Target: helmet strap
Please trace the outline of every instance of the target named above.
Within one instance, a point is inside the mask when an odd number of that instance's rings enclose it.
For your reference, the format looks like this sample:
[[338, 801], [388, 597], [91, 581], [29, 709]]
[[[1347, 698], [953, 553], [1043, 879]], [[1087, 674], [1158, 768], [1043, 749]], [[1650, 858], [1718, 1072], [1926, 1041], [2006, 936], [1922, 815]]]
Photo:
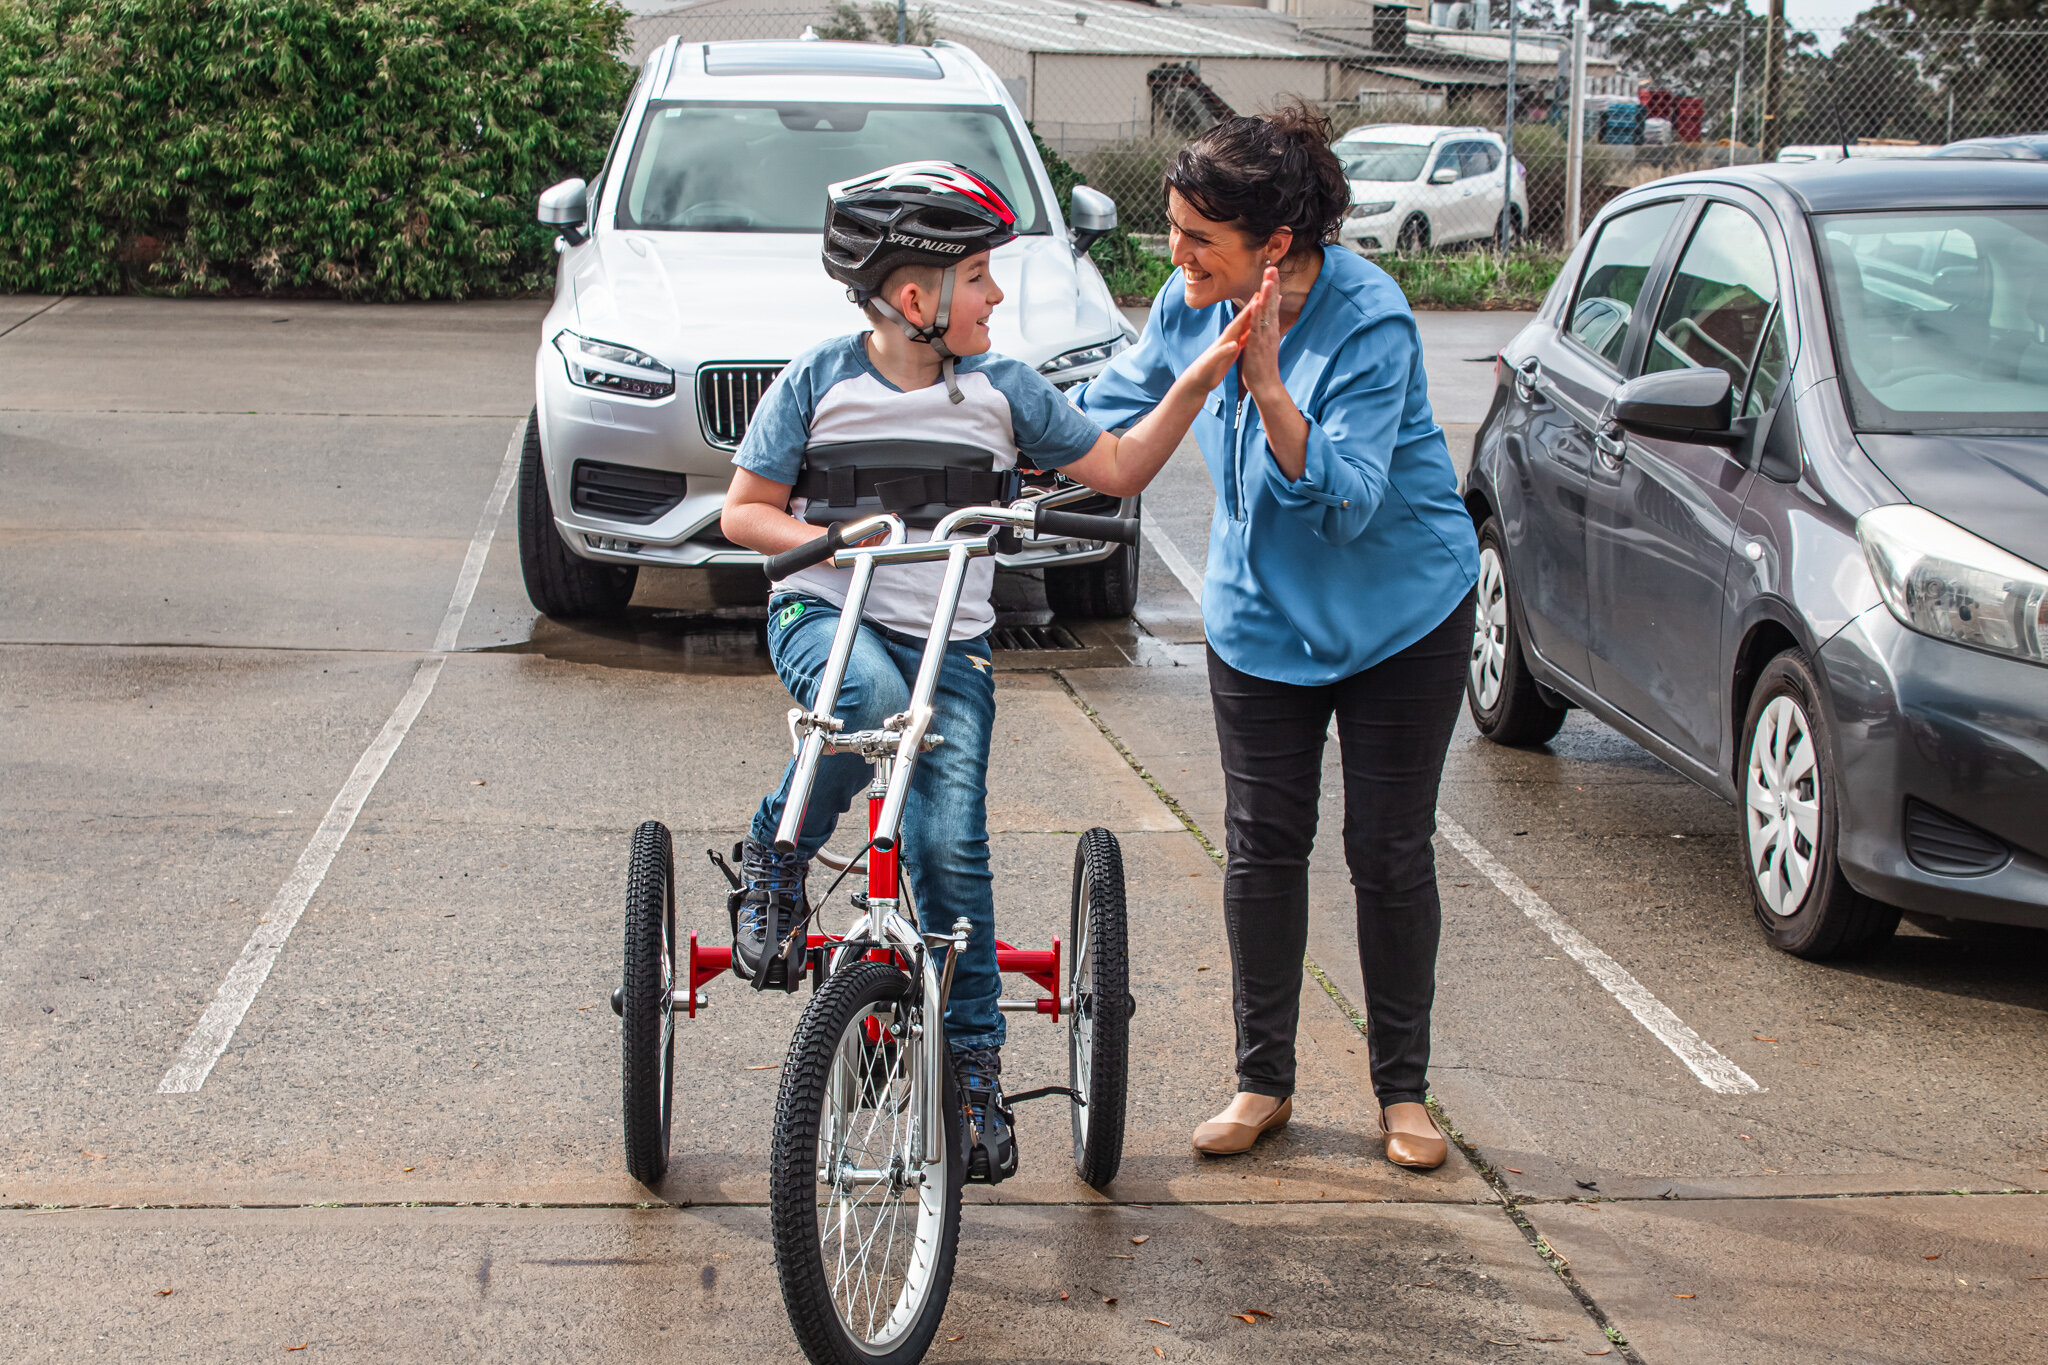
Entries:
[[932, 324], [922, 327], [916, 325], [877, 294], [868, 301], [885, 317], [894, 322], [908, 339], [914, 342], [930, 345], [940, 361], [942, 379], [947, 389], [950, 402], [956, 405], [964, 401], [964, 395], [958, 386], [955, 374], [955, 356], [946, 345], [944, 338], [950, 327], [950, 310], [956, 275], [956, 267], [950, 265], [943, 271], [936, 317]]

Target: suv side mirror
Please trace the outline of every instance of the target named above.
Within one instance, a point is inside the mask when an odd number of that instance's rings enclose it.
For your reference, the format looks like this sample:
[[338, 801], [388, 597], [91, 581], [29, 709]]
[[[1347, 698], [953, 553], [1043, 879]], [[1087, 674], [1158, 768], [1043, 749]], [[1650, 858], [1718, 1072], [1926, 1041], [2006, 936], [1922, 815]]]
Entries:
[[587, 185], [582, 178], [571, 178], [550, 187], [542, 192], [538, 199], [537, 218], [541, 224], [559, 228], [571, 245], [580, 245], [588, 236], [581, 228], [588, 218]]
[[1460, 178], [1459, 168], [1452, 166], [1440, 166], [1431, 173], [1429, 183], [1436, 185], [1440, 185], [1453, 183]]
[[1100, 238], [1117, 229], [1118, 215], [1115, 201], [1101, 192], [1085, 185], [1077, 185], [1072, 189], [1070, 202], [1071, 238], [1076, 253], [1084, 253]]
[[1611, 420], [1627, 431], [1652, 438], [1722, 445], [1735, 445], [1741, 437], [1732, 428], [1732, 387], [1729, 373], [1717, 368], [1689, 368], [1642, 375], [1623, 384], [1615, 393]]

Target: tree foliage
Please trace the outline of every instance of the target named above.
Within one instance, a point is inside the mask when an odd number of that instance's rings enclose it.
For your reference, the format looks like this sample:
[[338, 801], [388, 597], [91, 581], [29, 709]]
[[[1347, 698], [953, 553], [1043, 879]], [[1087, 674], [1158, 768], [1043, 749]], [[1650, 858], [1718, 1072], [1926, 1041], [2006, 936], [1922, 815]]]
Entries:
[[[864, 9], [849, 0], [840, 0], [833, 7], [830, 19], [815, 30], [821, 39], [893, 44], [897, 41], [898, 8], [891, 0], [872, 0]], [[908, 8], [904, 13], [904, 42], [908, 45], [927, 46], [936, 41], [938, 16], [928, 7]]]
[[617, 59], [625, 41], [624, 13], [606, 0], [0, 0], [0, 292], [326, 292], [361, 299], [449, 298], [528, 291], [547, 281], [554, 231], [533, 221], [533, 197], [549, 182], [597, 170], [634, 74]]

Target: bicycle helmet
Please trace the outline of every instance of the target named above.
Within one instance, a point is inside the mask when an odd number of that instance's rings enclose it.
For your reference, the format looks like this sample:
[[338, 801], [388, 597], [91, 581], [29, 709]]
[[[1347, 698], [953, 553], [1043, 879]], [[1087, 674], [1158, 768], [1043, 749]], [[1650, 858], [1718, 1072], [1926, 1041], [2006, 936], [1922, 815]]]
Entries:
[[[901, 163], [829, 186], [822, 259], [828, 274], [848, 286], [848, 297], [854, 303], [874, 308], [916, 342], [931, 345], [941, 361], [941, 372], [952, 403], [963, 401], [954, 376], [954, 356], [944, 344], [958, 261], [1002, 245], [1015, 238], [1016, 211], [990, 181], [957, 164], [937, 160]], [[908, 264], [944, 265], [935, 321], [920, 328], [878, 296], [885, 280], [895, 269]]]

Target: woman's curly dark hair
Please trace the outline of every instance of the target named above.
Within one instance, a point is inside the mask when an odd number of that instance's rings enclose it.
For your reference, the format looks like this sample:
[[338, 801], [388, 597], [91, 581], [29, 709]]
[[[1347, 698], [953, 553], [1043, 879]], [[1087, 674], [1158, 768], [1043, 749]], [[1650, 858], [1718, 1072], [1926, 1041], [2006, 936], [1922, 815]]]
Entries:
[[1263, 117], [1234, 117], [1209, 129], [1179, 152], [1164, 178], [1165, 187], [1175, 191], [1205, 219], [1232, 224], [1255, 241], [1267, 238], [1282, 226], [1293, 229], [1292, 257], [1332, 240], [1350, 203], [1349, 184], [1330, 146], [1332, 126], [1322, 113], [1298, 98]]

